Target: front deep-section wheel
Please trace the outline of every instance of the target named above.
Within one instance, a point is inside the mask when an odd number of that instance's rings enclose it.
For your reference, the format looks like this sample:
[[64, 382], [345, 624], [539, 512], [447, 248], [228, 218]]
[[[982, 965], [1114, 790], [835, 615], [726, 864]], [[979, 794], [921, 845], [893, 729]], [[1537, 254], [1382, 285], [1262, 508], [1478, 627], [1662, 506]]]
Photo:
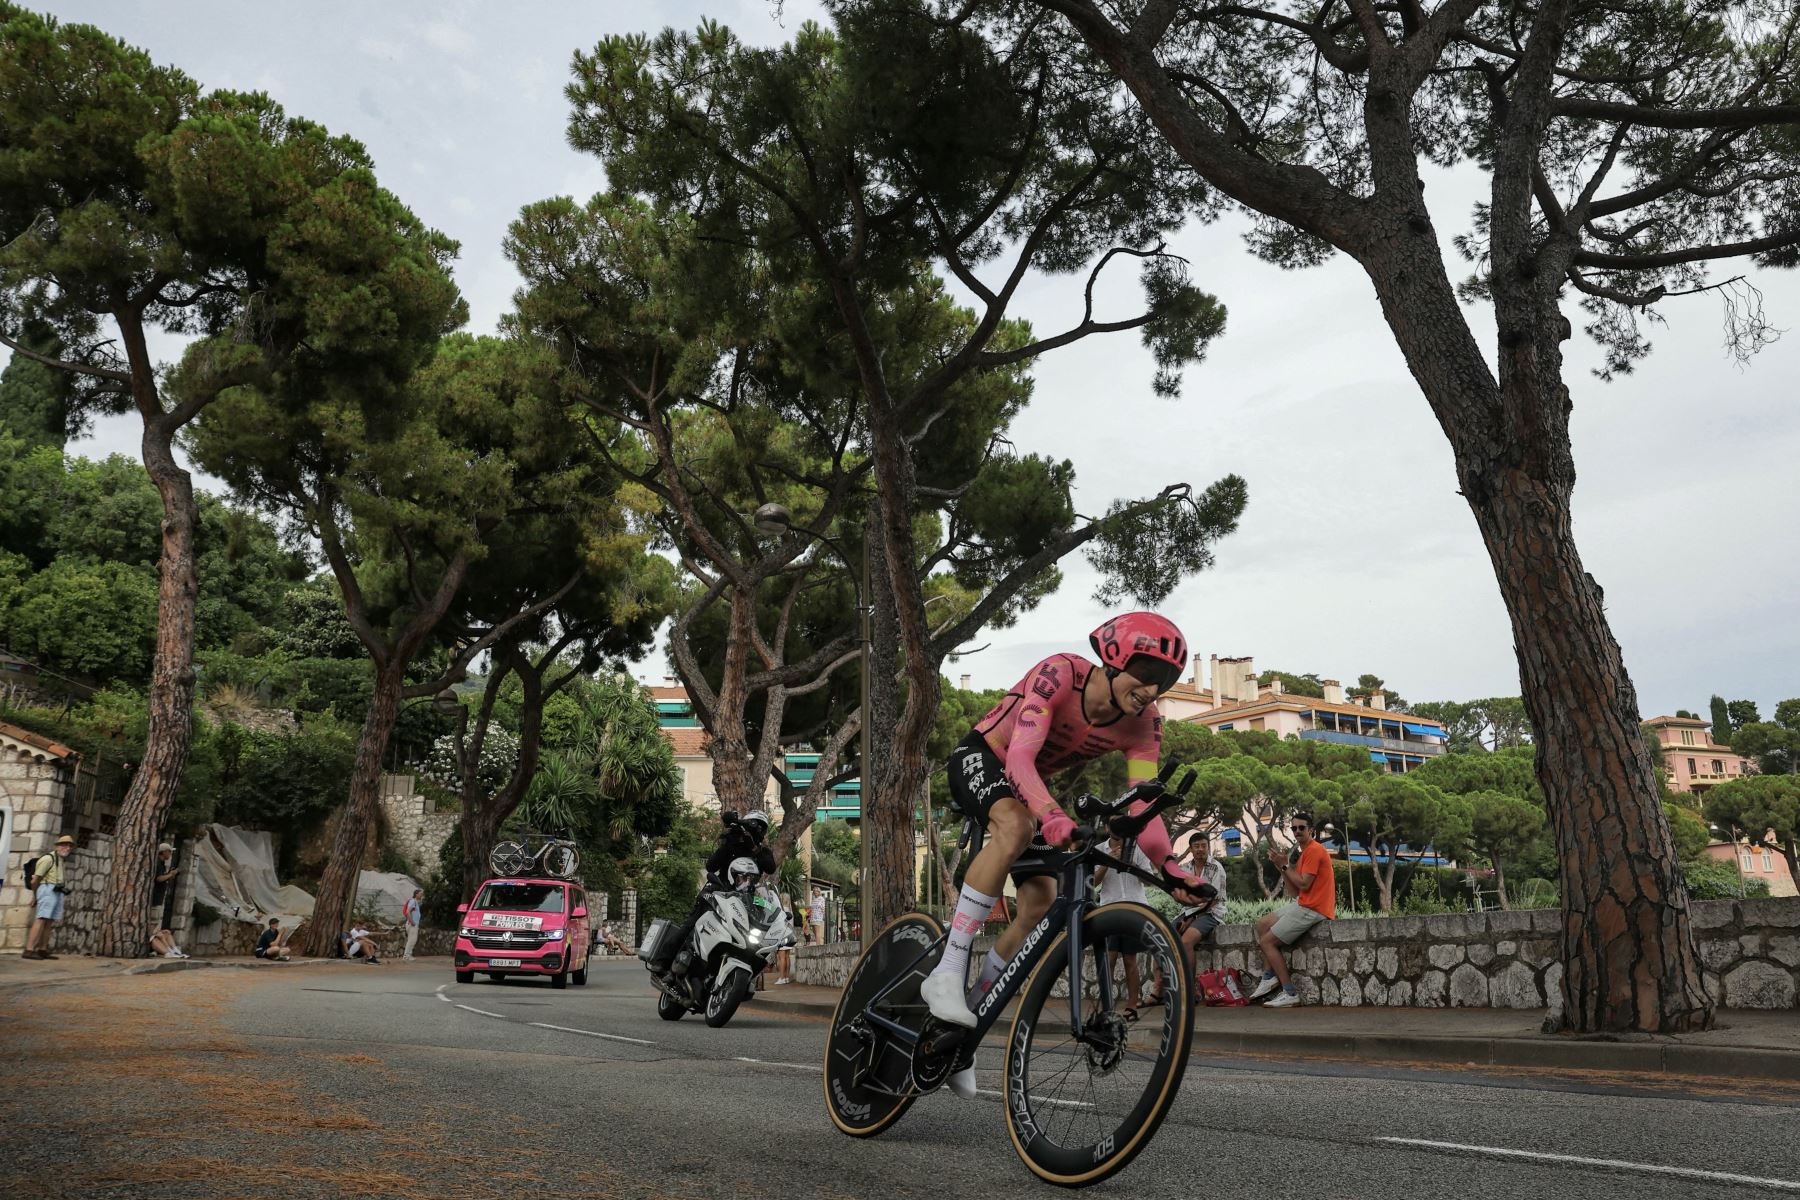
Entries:
[[823, 1075], [824, 1096], [830, 1117], [840, 1132], [859, 1137], [875, 1136], [891, 1126], [915, 1100], [910, 1047], [864, 1017], [873, 998], [886, 991], [877, 1011], [915, 1033], [923, 1027], [928, 1013], [918, 988], [942, 955], [943, 925], [929, 914], [909, 913], [888, 924], [863, 952], [841, 994], [828, 1033]]
[[[1147, 1145], [1174, 1101], [1186, 1068], [1193, 1023], [1192, 983], [1174, 931], [1162, 917], [1142, 904], [1122, 903], [1095, 908], [1083, 920], [1083, 954], [1094, 969], [1084, 995], [1080, 1030], [1072, 1030], [1070, 1001], [1051, 993], [1068, 976], [1069, 936], [1063, 932], [1040, 962], [1019, 1001], [1008, 1043], [1004, 1098], [1009, 1130], [1016, 1151], [1036, 1176], [1055, 1184], [1077, 1188], [1102, 1181], [1125, 1167]], [[1108, 943], [1140, 947], [1146, 977], [1160, 969], [1164, 982], [1165, 1005], [1148, 1010], [1140, 1022], [1130, 1022], [1123, 1010], [1132, 999], [1116, 986], [1105, 957]], [[1095, 986], [1102, 977], [1107, 981], [1105, 1004]]]

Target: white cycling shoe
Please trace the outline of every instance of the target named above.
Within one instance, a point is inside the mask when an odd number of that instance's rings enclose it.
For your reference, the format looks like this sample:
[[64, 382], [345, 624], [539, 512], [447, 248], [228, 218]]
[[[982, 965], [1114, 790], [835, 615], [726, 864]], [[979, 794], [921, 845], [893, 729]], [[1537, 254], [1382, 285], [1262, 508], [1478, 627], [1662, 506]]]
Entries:
[[963, 980], [959, 976], [949, 973], [929, 975], [920, 986], [920, 994], [927, 1004], [932, 1015], [940, 1020], [966, 1028], [976, 1027], [977, 1019], [966, 1003]]
[[961, 1099], [973, 1099], [977, 1093], [975, 1061], [972, 1056], [969, 1065], [965, 1068], [952, 1074], [947, 1081], [949, 1089]]

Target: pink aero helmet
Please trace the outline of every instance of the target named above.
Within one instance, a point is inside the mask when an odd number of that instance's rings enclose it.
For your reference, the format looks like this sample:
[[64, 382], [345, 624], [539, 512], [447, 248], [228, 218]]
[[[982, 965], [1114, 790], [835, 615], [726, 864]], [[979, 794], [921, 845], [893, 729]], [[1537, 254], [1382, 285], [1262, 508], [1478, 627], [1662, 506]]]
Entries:
[[1173, 622], [1153, 612], [1137, 611], [1119, 615], [1109, 620], [1090, 635], [1090, 643], [1104, 666], [1114, 673], [1126, 672], [1164, 692], [1179, 679], [1186, 665], [1187, 647], [1183, 635]]

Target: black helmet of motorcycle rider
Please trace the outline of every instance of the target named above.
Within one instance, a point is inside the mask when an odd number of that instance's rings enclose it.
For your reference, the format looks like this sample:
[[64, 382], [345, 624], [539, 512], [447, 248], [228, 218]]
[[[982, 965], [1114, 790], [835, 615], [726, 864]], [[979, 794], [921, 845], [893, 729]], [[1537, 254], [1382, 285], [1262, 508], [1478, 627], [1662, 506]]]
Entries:
[[769, 821], [766, 814], [758, 811], [752, 811], [740, 818], [738, 825], [748, 833], [756, 843], [764, 840], [769, 828]]

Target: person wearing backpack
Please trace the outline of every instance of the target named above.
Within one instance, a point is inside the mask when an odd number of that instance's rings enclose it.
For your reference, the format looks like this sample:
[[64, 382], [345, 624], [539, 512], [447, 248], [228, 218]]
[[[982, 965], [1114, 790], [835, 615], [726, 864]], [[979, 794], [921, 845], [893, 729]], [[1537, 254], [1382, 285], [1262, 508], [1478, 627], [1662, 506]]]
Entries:
[[64, 881], [63, 861], [73, 850], [75, 843], [71, 836], [63, 835], [57, 841], [52, 852], [42, 855], [28, 870], [27, 885], [35, 888], [35, 917], [22, 954], [23, 959], [51, 960], [60, 957], [48, 952], [51, 931], [56, 921], [63, 917], [64, 899], [68, 891]]

